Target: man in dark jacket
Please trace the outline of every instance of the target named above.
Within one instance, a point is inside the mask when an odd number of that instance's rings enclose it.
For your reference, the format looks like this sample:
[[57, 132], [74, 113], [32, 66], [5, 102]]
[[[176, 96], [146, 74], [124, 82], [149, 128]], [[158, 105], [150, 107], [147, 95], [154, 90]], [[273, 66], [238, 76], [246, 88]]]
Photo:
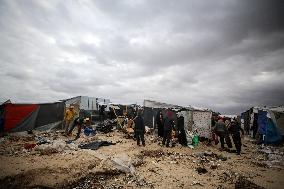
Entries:
[[184, 118], [181, 112], [178, 112], [177, 117], [177, 123], [178, 139], [180, 144], [184, 146], [187, 146], [186, 133], [185, 134], [184, 123]]
[[137, 140], [137, 145], [140, 146], [140, 140], [142, 141], [142, 145], [145, 146], [145, 138], [144, 140], [145, 128], [144, 121], [141, 115], [141, 111], [138, 111], [138, 114], [136, 118], [135, 119], [135, 130], [134, 128], [136, 138]]
[[86, 121], [84, 117], [77, 117], [74, 121], [69, 131], [68, 130], [68, 135], [70, 136], [74, 128], [77, 127], [78, 131], [77, 129], [77, 132], [75, 140], [79, 138], [80, 136], [81, 130], [83, 126], [83, 125]]
[[[233, 120], [230, 127], [229, 126], [229, 131], [232, 135], [233, 141], [235, 145], [237, 152], [238, 155], [240, 155], [242, 143], [241, 144], [241, 134], [242, 134], [243, 136], [244, 135], [244, 131], [237, 122]], [[240, 132], [242, 133], [240, 134]]]
[[224, 148], [224, 142], [225, 144], [224, 140], [227, 132], [227, 129], [223, 120], [224, 119], [219, 119], [217, 123], [215, 125], [214, 131], [220, 138], [221, 146], [221, 150], [224, 150], [225, 146]]
[[172, 112], [168, 110], [166, 118], [164, 120], [164, 134], [162, 143], [164, 146], [166, 142], [166, 147], [169, 147], [169, 144], [171, 139], [172, 131], [174, 128], [174, 122], [172, 116]]

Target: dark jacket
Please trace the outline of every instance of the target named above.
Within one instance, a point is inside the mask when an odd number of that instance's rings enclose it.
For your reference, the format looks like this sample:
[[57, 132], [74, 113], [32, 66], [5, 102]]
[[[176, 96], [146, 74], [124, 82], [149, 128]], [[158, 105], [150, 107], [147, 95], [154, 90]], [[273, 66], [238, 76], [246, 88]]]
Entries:
[[173, 119], [171, 119], [167, 117], [164, 119], [164, 130], [169, 131], [173, 130], [174, 128], [174, 123]]
[[[158, 114], [156, 115], [156, 123], [157, 123], [157, 125], [162, 125], [163, 124], [163, 120], [165, 120], [163, 119], [163, 115], [160, 115], [160, 112], [158, 112]], [[161, 117], [160, 117], [161, 116]]]
[[77, 117], [74, 121], [75, 126], [76, 125], [78, 125], [82, 126], [84, 122], [84, 118]]
[[215, 130], [214, 128], [215, 132], [225, 132], [223, 133], [227, 132], [227, 129], [224, 123], [222, 122], [217, 122], [215, 125]]
[[145, 132], [145, 128], [144, 121], [141, 115], [138, 115], [135, 120], [135, 131], [142, 132], [140, 131]]
[[240, 125], [235, 122], [232, 122], [231, 125], [228, 130], [229, 130], [229, 131], [232, 135], [239, 136], [241, 131], [242, 135], [244, 135], [244, 131], [240, 126]]
[[177, 118], [177, 130], [180, 131], [184, 130], [184, 118], [185, 117], [181, 116]]

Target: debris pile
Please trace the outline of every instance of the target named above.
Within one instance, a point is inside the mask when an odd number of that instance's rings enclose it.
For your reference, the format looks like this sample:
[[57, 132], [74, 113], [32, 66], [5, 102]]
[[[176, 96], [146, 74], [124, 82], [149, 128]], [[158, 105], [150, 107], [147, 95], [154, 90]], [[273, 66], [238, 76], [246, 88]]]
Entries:
[[258, 151], [256, 152], [260, 153], [260, 157], [259, 155], [254, 162], [257, 165], [262, 167], [279, 168], [281, 168], [280, 169], [284, 167], [284, 148], [278, 148], [270, 146], [266, 146], [266, 147], [258, 149]]
[[117, 121], [116, 120], [106, 119], [108, 120], [104, 120], [103, 122], [98, 123], [98, 125], [96, 127], [96, 131], [98, 131], [104, 133], [108, 133], [112, 132], [114, 127], [117, 125]]

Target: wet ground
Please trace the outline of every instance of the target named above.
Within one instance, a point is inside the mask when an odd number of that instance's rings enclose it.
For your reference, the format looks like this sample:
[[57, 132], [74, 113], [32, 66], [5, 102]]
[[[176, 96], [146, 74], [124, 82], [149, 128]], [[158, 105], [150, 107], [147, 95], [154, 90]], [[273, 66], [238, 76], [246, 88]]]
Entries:
[[[219, 146], [211, 146], [201, 143], [194, 149], [178, 145], [172, 148], [168, 148], [160, 146], [160, 141], [151, 135], [146, 135], [146, 147], [137, 146], [134, 140], [126, 138], [124, 133], [116, 132], [105, 134], [98, 134], [93, 137], [82, 137], [76, 141], [71, 145], [64, 145], [70, 138], [63, 136], [60, 132], [54, 133], [41, 133], [17, 136], [7, 136], [0, 142], [0, 188], [110, 188], [212, 188], [283, 188], [284, 184], [283, 153], [283, 147], [272, 148], [263, 148], [264, 152], [260, 152], [255, 144], [248, 138], [244, 140], [243, 152], [240, 157], [234, 153], [224, 152], [219, 151]], [[78, 144], [97, 140], [115, 141], [116, 145], [100, 147], [98, 150], [89, 150], [77, 148]], [[49, 139], [49, 142], [55, 141], [52, 148], [48, 148], [49, 144], [37, 145], [34, 149], [32, 144], [35, 143], [35, 135], [39, 135]]]

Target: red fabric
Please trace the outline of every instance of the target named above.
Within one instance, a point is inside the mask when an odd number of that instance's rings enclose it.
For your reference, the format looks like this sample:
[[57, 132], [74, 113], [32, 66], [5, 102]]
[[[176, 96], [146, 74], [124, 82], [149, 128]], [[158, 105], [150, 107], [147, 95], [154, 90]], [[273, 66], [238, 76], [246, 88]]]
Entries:
[[170, 118], [172, 118], [173, 113], [172, 112], [168, 110], [167, 112], [167, 116]]
[[4, 131], [9, 131], [14, 128], [18, 125], [29, 115], [34, 111], [37, 109], [38, 105], [34, 104], [30, 105], [26, 105], [10, 104], [6, 104], [5, 107], [5, 118]]

